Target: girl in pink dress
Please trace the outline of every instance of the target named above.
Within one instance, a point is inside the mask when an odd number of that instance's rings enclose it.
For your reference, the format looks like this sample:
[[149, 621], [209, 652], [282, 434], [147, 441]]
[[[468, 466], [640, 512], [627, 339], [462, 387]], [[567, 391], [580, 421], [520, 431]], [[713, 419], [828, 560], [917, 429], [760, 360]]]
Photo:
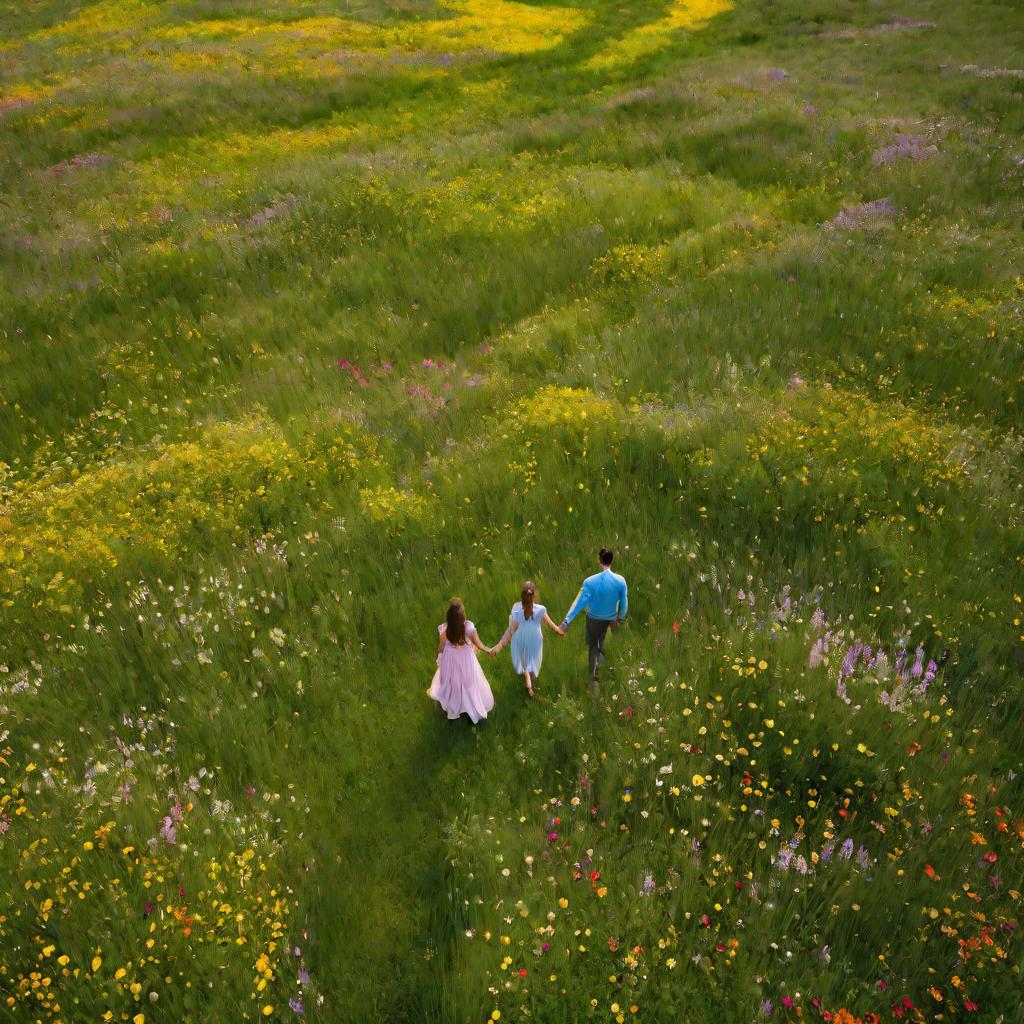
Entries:
[[446, 622], [438, 627], [439, 643], [437, 658], [437, 669], [428, 692], [429, 696], [440, 703], [450, 720], [454, 720], [464, 713], [475, 723], [484, 718], [494, 705], [493, 693], [479, 664], [474, 649], [489, 654], [489, 649], [482, 643], [472, 622], [467, 620], [465, 610], [461, 600], [453, 598], [447, 611]]

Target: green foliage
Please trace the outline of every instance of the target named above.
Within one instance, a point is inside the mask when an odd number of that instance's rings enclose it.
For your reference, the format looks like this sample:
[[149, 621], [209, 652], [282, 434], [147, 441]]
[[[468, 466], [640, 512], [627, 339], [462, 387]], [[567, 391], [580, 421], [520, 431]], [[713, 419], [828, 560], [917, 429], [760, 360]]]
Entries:
[[[1024, 22], [1014, 6], [927, 0], [908, 12], [845, 0], [517, 3], [506, 0], [90, 2], [0, 3], [0, 1006], [11, 1020], [168, 1022], [218, 1020], [521, 1021], [1016, 1020], [1021, 960], [1024, 611], [1019, 58]], [[605, 543], [632, 585], [630, 622], [612, 635], [599, 695], [588, 692], [580, 630], [549, 642], [533, 703], [505, 659], [485, 662], [497, 707], [485, 724], [447, 723], [425, 695], [446, 600], [456, 593], [491, 644], [527, 576], [557, 619]]]

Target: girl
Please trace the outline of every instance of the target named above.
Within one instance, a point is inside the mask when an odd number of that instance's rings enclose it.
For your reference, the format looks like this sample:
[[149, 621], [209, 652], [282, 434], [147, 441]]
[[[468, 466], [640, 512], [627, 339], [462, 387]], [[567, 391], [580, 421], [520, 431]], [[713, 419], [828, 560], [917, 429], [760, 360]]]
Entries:
[[515, 671], [524, 676], [527, 693], [532, 698], [534, 694], [532, 686], [533, 681], [538, 675], [541, 667], [543, 648], [542, 621], [562, 637], [565, 632], [550, 619], [544, 606], [535, 603], [537, 592], [536, 587], [530, 580], [522, 584], [521, 601], [516, 603], [511, 610], [508, 629], [491, 653], [496, 653], [511, 640], [511, 657]]
[[428, 695], [439, 702], [450, 720], [454, 720], [464, 713], [475, 723], [484, 718], [494, 705], [492, 692], [473, 649], [489, 653], [488, 648], [483, 645], [472, 622], [467, 620], [463, 603], [457, 598], [453, 598], [448, 607], [446, 621], [438, 627], [439, 641], [437, 656], [437, 668]]

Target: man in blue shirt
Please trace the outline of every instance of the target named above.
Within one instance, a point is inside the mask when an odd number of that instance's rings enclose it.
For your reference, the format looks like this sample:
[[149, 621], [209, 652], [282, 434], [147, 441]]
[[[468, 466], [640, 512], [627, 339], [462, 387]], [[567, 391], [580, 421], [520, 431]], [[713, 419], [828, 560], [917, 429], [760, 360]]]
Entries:
[[590, 678], [593, 685], [597, 683], [599, 665], [604, 662], [604, 642], [608, 629], [617, 627], [626, 617], [628, 609], [627, 586], [625, 579], [610, 569], [614, 556], [611, 550], [602, 548], [599, 554], [600, 571], [585, 580], [580, 591], [561, 624], [564, 631], [582, 609], [586, 609], [586, 637], [588, 645]]

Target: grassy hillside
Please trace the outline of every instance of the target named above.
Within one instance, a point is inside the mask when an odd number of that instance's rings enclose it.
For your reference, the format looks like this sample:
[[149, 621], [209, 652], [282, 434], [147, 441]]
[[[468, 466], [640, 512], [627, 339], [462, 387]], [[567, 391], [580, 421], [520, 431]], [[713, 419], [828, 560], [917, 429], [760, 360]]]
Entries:
[[[1024, 876], [1024, 472], [1021, 243], [1024, 11], [1017, 2], [828, 0], [581, 0], [352, 0], [0, 0], [0, 1015], [15, 1021], [645, 1021], [1018, 1021]], [[548, 644], [536, 702], [528, 702], [506, 656], [485, 663], [498, 705], [485, 724], [449, 723], [425, 695], [447, 598], [461, 595], [487, 644], [498, 640], [524, 577], [559, 619], [604, 542], [631, 583], [631, 619], [612, 638], [600, 698], [588, 696], [581, 623]]]

